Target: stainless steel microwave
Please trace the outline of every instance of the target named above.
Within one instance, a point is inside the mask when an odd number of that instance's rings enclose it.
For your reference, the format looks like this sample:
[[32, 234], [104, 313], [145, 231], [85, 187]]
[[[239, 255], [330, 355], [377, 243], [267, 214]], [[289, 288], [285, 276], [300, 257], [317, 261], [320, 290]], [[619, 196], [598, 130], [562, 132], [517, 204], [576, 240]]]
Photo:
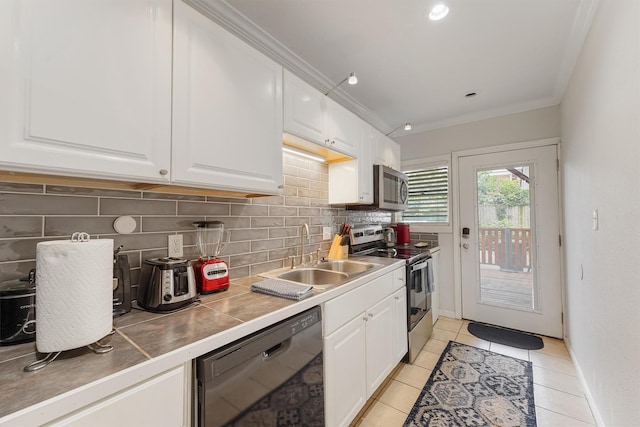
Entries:
[[398, 211], [405, 211], [408, 207], [408, 179], [403, 173], [382, 165], [374, 165], [373, 176], [373, 204], [369, 205], [347, 205], [346, 210], [375, 210]]

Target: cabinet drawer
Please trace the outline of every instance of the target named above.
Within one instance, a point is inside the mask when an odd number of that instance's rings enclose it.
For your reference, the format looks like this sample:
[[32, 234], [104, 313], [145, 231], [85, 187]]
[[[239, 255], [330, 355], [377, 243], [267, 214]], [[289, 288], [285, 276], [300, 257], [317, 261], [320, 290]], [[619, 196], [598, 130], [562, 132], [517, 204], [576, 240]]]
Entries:
[[341, 296], [326, 302], [324, 306], [324, 335], [326, 336], [349, 321], [357, 315], [363, 312], [392, 292], [393, 288], [392, 273], [389, 273], [355, 289]]

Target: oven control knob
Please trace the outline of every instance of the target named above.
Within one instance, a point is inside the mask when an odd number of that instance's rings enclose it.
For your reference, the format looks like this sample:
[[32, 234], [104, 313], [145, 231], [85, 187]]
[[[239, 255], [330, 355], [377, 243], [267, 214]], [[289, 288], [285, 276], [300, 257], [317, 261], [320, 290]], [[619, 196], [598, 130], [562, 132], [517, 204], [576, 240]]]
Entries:
[[164, 300], [164, 301], [168, 302], [172, 299], [172, 295], [168, 294], [165, 294], [163, 298]]

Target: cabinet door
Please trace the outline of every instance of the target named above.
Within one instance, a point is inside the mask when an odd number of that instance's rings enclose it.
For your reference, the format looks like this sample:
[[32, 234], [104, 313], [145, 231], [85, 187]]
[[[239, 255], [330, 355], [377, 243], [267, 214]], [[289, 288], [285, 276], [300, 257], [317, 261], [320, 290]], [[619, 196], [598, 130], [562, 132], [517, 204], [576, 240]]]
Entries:
[[189, 418], [189, 408], [191, 404], [189, 397], [189, 375], [191, 370], [181, 366], [167, 372], [99, 402], [47, 425], [54, 426], [78, 426], [107, 427], [119, 425], [144, 426], [187, 426], [191, 425]]
[[0, 166], [12, 170], [41, 173], [165, 182], [169, 180], [171, 136], [171, 64], [172, 0], [122, 1], [95, 0], [19, 1], [0, 1], [0, 59], [4, 65], [0, 68]]
[[439, 316], [439, 303], [440, 275], [440, 268], [439, 263], [440, 253], [441, 252], [437, 251], [432, 254], [432, 260], [434, 283], [434, 291], [432, 295], [432, 308], [433, 324], [435, 324]]
[[327, 141], [325, 124], [326, 108], [326, 96], [285, 69], [284, 74], [284, 131], [288, 132], [315, 143], [325, 145]]
[[367, 401], [367, 389], [365, 365], [367, 361], [367, 355], [365, 351], [365, 322], [363, 313], [341, 327], [324, 339], [325, 399], [325, 417], [327, 426], [348, 426]]
[[396, 330], [393, 326], [394, 318], [394, 301], [391, 295], [383, 300], [368, 310], [366, 314], [366, 340], [367, 396], [370, 396], [384, 380], [394, 367], [392, 347]]
[[374, 128], [365, 122], [362, 122], [360, 131], [361, 131], [359, 140], [358, 157], [358, 202], [365, 204], [373, 204], [373, 146]]
[[359, 128], [361, 120], [354, 114], [331, 99], [327, 99], [327, 133], [329, 140], [329, 148], [337, 150], [345, 154], [356, 157], [358, 154], [358, 144]]
[[400, 170], [401, 166], [401, 156], [400, 145], [395, 142], [381, 133], [376, 131], [374, 139], [375, 143], [374, 144], [375, 154], [374, 163], [387, 166], [392, 168], [395, 170]]
[[282, 181], [282, 67], [183, 2], [178, 0], [175, 4], [174, 47], [173, 125], [173, 165], [172, 178], [174, 182], [192, 185], [214, 186], [221, 189], [277, 194]]
[[408, 350], [408, 329], [407, 306], [407, 293], [406, 288], [399, 289], [392, 295], [394, 308], [393, 313], [393, 359], [394, 363], [399, 362], [404, 357]]

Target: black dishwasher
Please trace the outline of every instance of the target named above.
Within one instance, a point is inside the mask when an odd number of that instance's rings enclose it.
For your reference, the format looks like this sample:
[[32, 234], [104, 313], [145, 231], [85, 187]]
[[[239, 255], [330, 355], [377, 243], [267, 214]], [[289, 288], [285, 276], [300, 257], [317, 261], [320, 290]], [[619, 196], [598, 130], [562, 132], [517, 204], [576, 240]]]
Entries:
[[321, 315], [319, 307], [314, 307], [196, 359], [197, 403], [197, 425], [205, 427], [266, 425], [271, 426], [298, 425], [324, 427], [324, 400]]

